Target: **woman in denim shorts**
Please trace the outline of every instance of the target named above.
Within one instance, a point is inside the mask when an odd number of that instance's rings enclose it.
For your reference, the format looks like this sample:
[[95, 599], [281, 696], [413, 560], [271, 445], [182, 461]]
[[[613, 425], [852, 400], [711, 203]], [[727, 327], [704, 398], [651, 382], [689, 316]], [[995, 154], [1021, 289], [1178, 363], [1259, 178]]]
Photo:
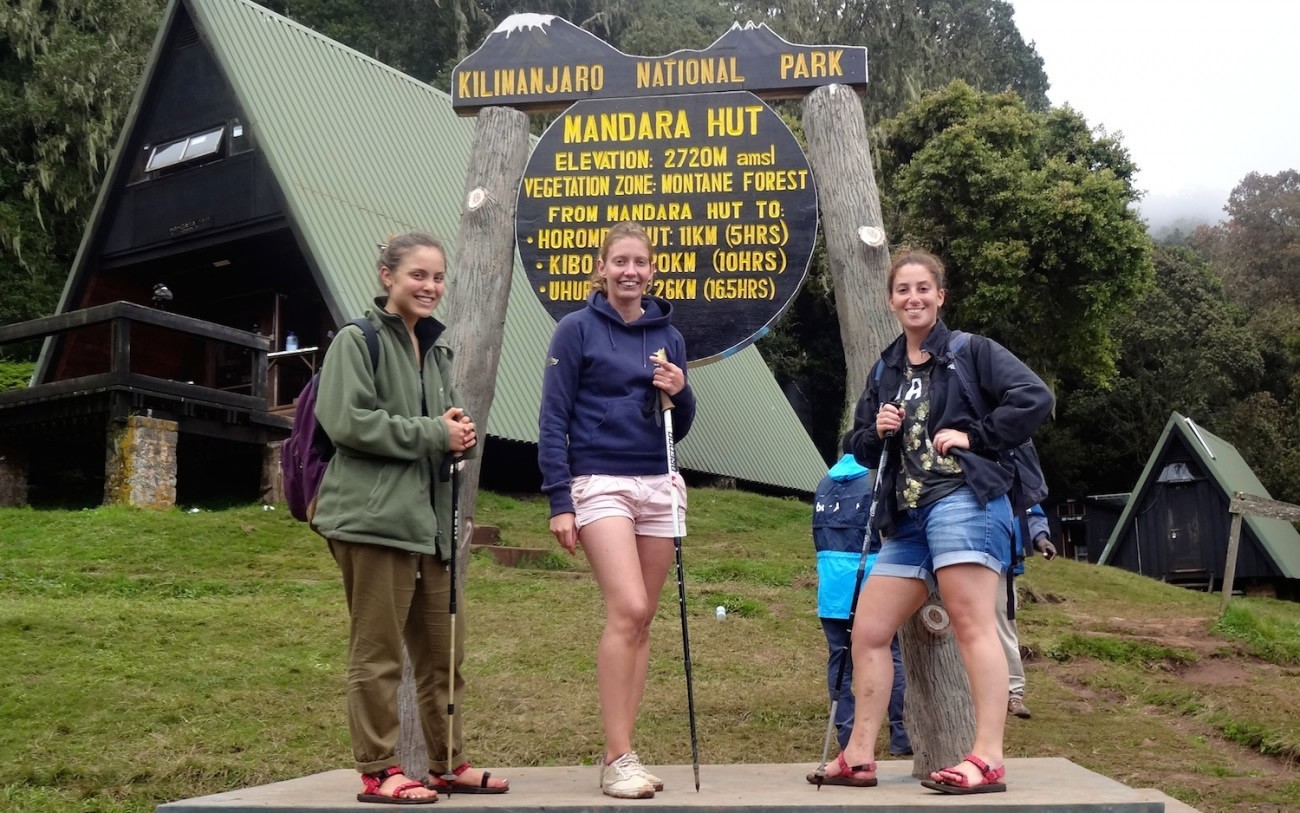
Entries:
[[570, 555], [580, 543], [602, 592], [607, 616], [597, 652], [597, 679], [605, 736], [601, 791], [617, 798], [650, 798], [664, 785], [643, 767], [630, 741], [648, 675], [649, 631], [666, 576], [674, 561], [672, 489], [676, 489], [683, 530], [687, 495], [679, 477], [669, 472], [659, 394], [671, 396], [676, 440], [686, 436], [695, 415], [695, 399], [686, 380], [686, 352], [683, 337], [670, 323], [672, 308], [667, 301], [647, 295], [654, 271], [653, 247], [645, 229], [630, 221], [612, 226], [603, 242], [586, 307], [561, 319], [553, 336], [544, 370], [539, 430], [539, 463], [551, 509], [550, 531]]
[[[1007, 663], [998, 638], [995, 617], [997, 582], [1010, 557], [1012, 519], [1009, 498], [1012, 477], [997, 461], [998, 452], [1020, 445], [1050, 414], [1054, 401], [1043, 381], [1011, 353], [990, 339], [973, 335], [955, 351], [949, 347], [950, 332], [938, 316], [946, 296], [943, 266], [935, 256], [921, 251], [903, 251], [893, 262], [888, 280], [889, 304], [904, 331], [884, 352], [856, 408], [855, 425], [845, 445], [863, 465], [875, 465], [889, 443], [878, 489], [877, 523], [885, 542], [859, 599], [852, 641], [857, 706], [852, 737], [836, 762], [827, 767], [826, 783], [867, 787], [875, 784], [874, 748], [894, 680], [890, 641], [902, 624], [918, 611], [936, 584], [947, 609], [970, 684], [976, 724], [975, 740], [963, 762], [933, 773], [926, 786], [949, 794], [1005, 791], [1003, 749]], [[974, 373], [974, 382], [993, 409], [982, 415], [963, 391], [956, 364]]]

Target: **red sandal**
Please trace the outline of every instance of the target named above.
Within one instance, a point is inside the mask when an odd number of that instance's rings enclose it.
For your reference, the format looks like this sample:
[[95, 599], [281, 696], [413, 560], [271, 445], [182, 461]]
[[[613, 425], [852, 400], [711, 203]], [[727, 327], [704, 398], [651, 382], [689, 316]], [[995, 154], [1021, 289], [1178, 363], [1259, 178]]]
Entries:
[[970, 762], [982, 773], [983, 783], [976, 785], [970, 785], [967, 776], [956, 770], [956, 766], [943, 769], [937, 774], [951, 774], [957, 777], [960, 781], [952, 782], [940, 780], [924, 780], [920, 783], [925, 787], [945, 794], [960, 795], [1002, 792], [1006, 792], [1006, 785], [1001, 781], [1006, 775], [1005, 765], [995, 769], [991, 768], [986, 762], [973, 754], [967, 754], [963, 761]]
[[[874, 774], [876, 770], [876, 763], [872, 762], [849, 767], [842, 752], [836, 758], [835, 762], [840, 772], [832, 776], [817, 772], [810, 773], [806, 777], [808, 782], [819, 786], [823, 784], [828, 785], [858, 787], [863, 788], [876, 786], [878, 781]], [[861, 772], [870, 772], [874, 775], [869, 778], [857, 778], [853, 775]]]
[[[449, 794], [455, 793], [474, 794], [503, 794], [509, 791], [508, 780], [506, 785], [498, 786], [489, 786], [491, 771], [484, 771], [480, 783], [477, 785], [449, 782], [441, 776], [434, 774], [431, 770], [429, 777], [424, 786], [432, 790], [440, 791]], [[451, 771], [454, 776], [459, 777], [472, 766], [467, 762]]]
[[384, 781], [389, 777], [404, 773], [401, 765], [394, 765], [376, 772], [361, 775], [364, 791], [356, 796], [359, 802], [402, 805], [416, 805], [431, 804], [437, 801], [437, 795], [421, 798], [408, 798], [401, 795], [412, 789], [426, 787], [419, 781], [410, 781], [399, 784], [388, 794], [381, 793], [380, 789]]

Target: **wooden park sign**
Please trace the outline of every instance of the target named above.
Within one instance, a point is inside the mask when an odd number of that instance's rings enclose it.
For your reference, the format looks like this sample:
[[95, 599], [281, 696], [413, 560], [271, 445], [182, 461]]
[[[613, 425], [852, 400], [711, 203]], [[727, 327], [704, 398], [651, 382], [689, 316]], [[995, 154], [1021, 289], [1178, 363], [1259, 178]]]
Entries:
[[683, 50], [661, 57], [630, 56], [560, 17], [538, 14], [516, 14], [503, 21], [477, 50], [452, 70], [452, 105], [457, 112], [467, 116], [486, 106], [507, 106], [525, 110], [555, 110], [582, 99], [651, 97], [669, 94], [693, 94], [748, 90], [764, 98], [800, 98], [816, 87], [832, 84], [847, 85], [861, 91], [867, 85], [866, 47], [794, 45], [785, 41], [764, 24], [736, 24], [704, 51]]
[[701, 96], [680, 95], [630, 100], [591, 100], [577, 103], [550, 126], [534, 149], [520, 188], [516, 220], [519, 254], [530, 281], [545, 308], [556, 319], [585, 305], [595, 258], [609, 225], [631, 219], [645, 226], [656, 248], [656, 272], [651, 293], [674, 304], [673, 323], [685, 336], [689, 360], [703, 363], [725, 356], [760, 336], [794, 298], [806, 275], [817, 229], [816, 193], [806, 156], [780, 117], [752, 93], [734, 92]]
[[[473, 279], [476, 322], [458, 334], [457, 354], [471, 345], [490, 348], [483, 364], [457, 365], [474, 371], [474, 382], [461, 382], [461, 393], [483, 386], [486, 396], [468, 406], [485, 421], [505, 314], [482, 313], [508, 296], [512, 271], [504, 256], [490, 251], [514, 243], [535, 294], [554, 319], [583, 306], [597, 251], [609, 226], [626, 219], [640, 221], [651, 233], [659, 260], [653, 293], [673, 303], [673, 322], [686, 339], [688, 358], [696, 366], [734, 353], [764, 334], [792, 301], [806, 275], [818, 227], [818, 195], [824, 196], [825, 241], [849, 375], [849, 397], [860, 392], [879, 350], [897, 335], [897, 323], [885, 304], [889, 259], [860, 100], [867, 79], [865, 47], [791, 45], [764, 25], [736, 24], [708, 48], [656, 57], [629, 56], [557, 16], [524, 14], [510, 16], [452, 74], [452, 104], [457, 113], [480, 116], [469, 172], [460, 250], [469, 265], [451, 279]], [[901, 631], [909, 678], [908, 727], [915, 750], [914, 777], [959, 761], [975, 733], [968, 688], [951, 630], [926, 630], [916, 619]], [[763, 100], [801, 97], [808, 156], [783, 121]], [[521, 111], [561, 111], [525, 161], [526, 132]], [[513, 242], [505, 238], [507, 216], [514, 225]]]
[[453, 73], [453, 108], [469, 114], [487, 105], [508, 105], [536, 111], [568, 107], [549, 127], [534, 148], [518, 190], [516, 236], [520, 258], [535, 294], [555, 320], [584, 306], [597, 253], [609, 227], [624, 220], [645, 225], [655, 246], [657, 271], [651, 293], [674, 304], [673, 324], [682, 332], [692, 364], [707, 363], [730, 355], [765, 334], [790, 304], [805, 279], [817, 233], [818, 213], [816, 188], [807, 157], [784, 121], [761, 99], [801, 96], [821, 84], [866, 85], [864, 47], [814, 47], [788, 44], [765, 25], [736, 25], [707, 49], [654, 57], [631, 57], [559, 17], [529, 14], [508, 18]]

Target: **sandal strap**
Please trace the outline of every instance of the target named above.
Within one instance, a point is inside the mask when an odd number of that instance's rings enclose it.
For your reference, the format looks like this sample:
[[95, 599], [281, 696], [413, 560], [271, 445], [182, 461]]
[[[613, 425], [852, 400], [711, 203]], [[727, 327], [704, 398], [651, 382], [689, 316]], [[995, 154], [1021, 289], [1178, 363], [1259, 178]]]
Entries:
[[456, 768], [452, 770], [453, 775], [458, 777], [471, 768], [471, 764], [467, 761], [461, 765]]
[[[378, 794], [379, 788], [386, 779], [396, 774], [400, 774], [404, 771], [400, 764], [387, 767], [375, 772], [361, 774], [364, 791], [369, 794]], [[423, 785], [416, 781], [415, 785]]]
[[391, 794], [387, 794], [390, 798], [401, 799], [408, 798], [403, 795], [406, 791], [417, 788], [426, 789], [422, 782], [414, 781], [410, 781], [401, 784], [393, 789]]
[[973, 765], [980, 771], [986, 784], [994, 784], [1000, 781], [1006, 774], [1005, 765], [996, 769], [989, 766], [987, 762], [983, 760], [972, 752], [964, 757], [964, 761], [970, 762]]
[[970, 762], [972, 764], [983, 774], [987, 775], [991, 770], [987, 763], [976, 755], [972, 753], [964, 756], [964, 761]]
[[846, 761], [842, 751], [837, 757], [837, 763], [841, 770], [841, 775], [849, 775], [860, 772], [874, 772], [876, 769], [876, 763], [872, 762], [853, 766], [849, 766]]

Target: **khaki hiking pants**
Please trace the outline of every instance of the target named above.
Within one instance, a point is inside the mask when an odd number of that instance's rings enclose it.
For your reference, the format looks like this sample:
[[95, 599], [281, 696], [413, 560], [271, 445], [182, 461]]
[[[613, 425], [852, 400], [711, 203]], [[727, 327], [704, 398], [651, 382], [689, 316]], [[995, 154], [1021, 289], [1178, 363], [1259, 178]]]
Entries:
[[399, 763], [396, 752], [399, 737], [398, 692], [403, 666], [403, 642], [411, 661], [422, 729], [429, 756], [429, 769], [438, 775], [463, 764], [462, 709], [464, 680], [461, 672], [466, 628], [462, 590], [458, 592], [455, 640], [455, 708], [452, 756], [448, 762], [446, 725], [449, 687], [449, 602], [450, 572], [436, 556], [417, 554], [383, 546], [328, 540], [329, 548], [341, 569], [350, 617], [347, 682], [348, 723], [357, 771], [370, 774]]
[[[1003, 571], [999, 578], [996, 620], [998, 635], [1008, 663], [1009, 687], [1009, 696], [1024, 697], [1026, 681], [1024, 668], [1019, 648], [1017, 622], [1008, 618], [1007, 572]], [[1018, 592], [1014, 597], [1016, 610], [1018, 610]]]

